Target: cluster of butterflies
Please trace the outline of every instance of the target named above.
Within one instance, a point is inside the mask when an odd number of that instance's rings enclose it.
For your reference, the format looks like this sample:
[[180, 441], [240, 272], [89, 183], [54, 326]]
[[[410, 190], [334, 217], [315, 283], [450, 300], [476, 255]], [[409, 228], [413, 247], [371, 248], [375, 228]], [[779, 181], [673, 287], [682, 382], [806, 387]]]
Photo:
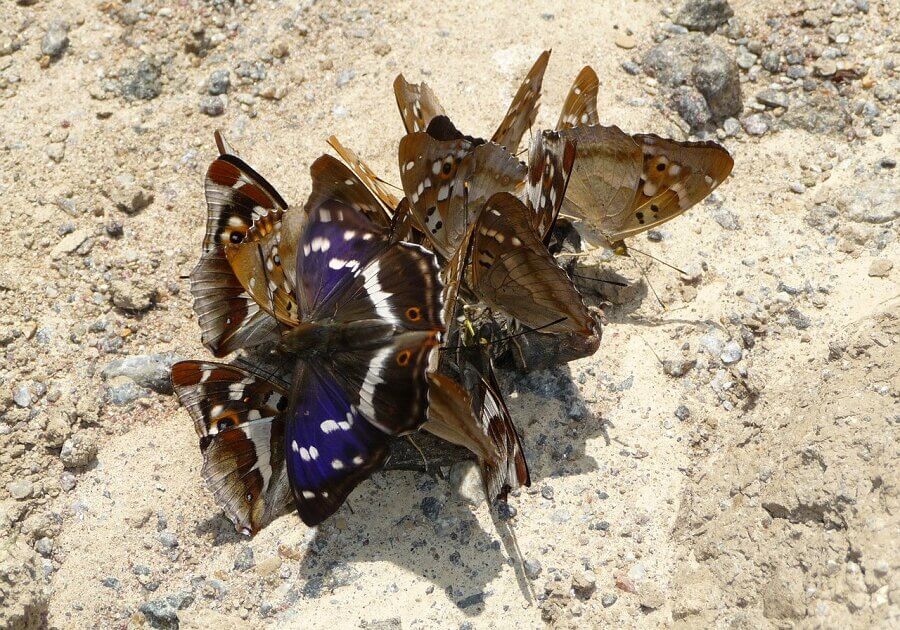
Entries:
[[[393, 88], [406, 131], [399, 144], [398, 159], [403, 198], [396, 197], [362, 160], [332, 137], [329, 142], [340, 158], [322, 154], [311, 166], [312, 191], [304, 207], [292, 207], [216, 133], [219, 156], [209, 167], [205, 182], [208, 217], [201, 258], [190, 277], [204, 345], [217, 357], [268, 348], [291, 361], [290, 384], [254, 365], [184, 360], [171, 368], [175, 391], [194, 419], [204, 460], [202, 473], [215, 498], [239, 532], [251, 535], [293, 506], [307, 525], [315, 526], [334, 513], [359, 483], [384, 465], [393, 439], [422, 429], [471, 451], [478, 461], [489, 500], [502, 499], [510, 489], [530, 483], [525, 456], [492, 366], [498, 351], [523, 334], [562, 341], [561, 362], [595, 353], [600, 343], [600, 324], [554, 256], [560, 224], [571, 220], [598, 236], [599, 244], [624, 253], [623, 240], [677, 216], [709, 194], [732, 170], [732, 157], [718, 144], [680, 142], [599, 125], [597, 107], [599, 81], [590, 66], [580, 72], [566, 99], [556, 128], [534, 133], [526, 163], [517, 158], [521, 139], [535, 124], [549, 52], [543, 52], [525, 78], [500, 126], [489, 141], [463, 134], [453, 125], [429, 87], [397, 77]], [[503, 321], [488, 334], [478, 320]]]

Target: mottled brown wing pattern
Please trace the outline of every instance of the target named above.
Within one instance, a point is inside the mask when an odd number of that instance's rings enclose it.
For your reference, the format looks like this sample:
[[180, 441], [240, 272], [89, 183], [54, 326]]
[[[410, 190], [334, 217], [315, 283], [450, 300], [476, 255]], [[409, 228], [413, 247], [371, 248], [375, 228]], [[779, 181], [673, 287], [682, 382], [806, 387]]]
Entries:
[[643, 166], [635, 197], [625, 220], [608, 235], [612, 241], [619, 241], [659, 225], [679, 215], [701, 201], [729, 176], [733, 167], [733, 160], [727, 150], [715, 142], [681, 142], [667, 139], [651, 134], [637, 134], [634, 138], [643, 153]]
[[[322, 155], [314, 162], [310, 169], [312, 181], [312, 191], [305, 207], [307, 211], [311, 208], [316, 207], [326, 200], [336, 200], [362, 213], [377, 226], [387, 228], [392, 225], [392, 219], [386, 208], [373, 190], [348, 167], [339, 160], [329, 155]], [[389, 209], [394, 210], [396, 205]]]
[[396, 101], [407, 133], [411, 133], [425, 131], [432, 119], [445, 113], [431, 89], [425, 83], [417, 84], [409, 84], [401, 73], [396, 77], [393, 85]]
[[329, 145], [334, 149], [356, 176], [381, 203], [386, 214], [389, 218], [393, 218], [393, 214], [399, 203], [398, 198], [390, 192], [372, 170], [356, 153], [342, 145], [333, 134], [328, 140]]
[[225, 248], [226, 255], [235, 275], [245, 290], [263, 310], [285, 325], [296, 326], [301, 319], [294, 291], [294, 286], [285, 270], [290, 261], [284, 259], [280, 248], [283, 238], [283, 212], [275, 211], [257, 220], [245, 236], [242, 242]]
[[519, 199], [508, 193], [497, 193], [487, 202], [479, 215], [473, 235], [474, 243], [467, 283], [484, 303], [533, 328], [545, 327], [548, 333], [575, 333], [590, 336], [596, 335], [596, 323], [571, 280], [559, 266], [531, 225], [531, 212]]
[[545, 131], [535, 137], [530, 152], [525, 198], [532, 213], [532, 225], [542, 239], [546, 239], [551, 232], [563, 202], [576, 155], [576, 144], [557, 132]]
[[585, 66], [576, 78], [565, 100], [556, 129], [561, 130], [578, 126], [591, 126], [600, 124], [597, 106], [597, 101], [599, 86], [599, 80], [593, 69], [589, 66]]
[[279, 385], [231, 365], [199, 361], [182, 361], [172, 367], [172, 382], [181, 404], [188, 410], [194, 422], [204, 460], [202, 474], [218, 504], [241, 533], [252, 535], [274, 518], [290, 510], [291, 495], [285, 469], [281, 443], [289, 394]]
[[546, 69], [550, 54], [550, 50], [542, 52], [526, 76], [515, 95], [507, 112], [490, 141], [505, 147], [512, 154], [516, 153], [524, 133], [533, 126], [539, 111], [543, 76]]

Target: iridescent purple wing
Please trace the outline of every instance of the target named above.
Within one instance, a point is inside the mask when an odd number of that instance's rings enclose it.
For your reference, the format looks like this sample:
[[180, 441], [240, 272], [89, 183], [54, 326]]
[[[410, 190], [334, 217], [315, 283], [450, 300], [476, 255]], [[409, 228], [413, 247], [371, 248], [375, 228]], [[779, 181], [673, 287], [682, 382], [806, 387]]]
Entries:
[[383, 464], [388, 452], [387, 442], [390, 436], [369, 423], [351, 403], [348, 395], [329, 375], [320, 373], [317, 368], [300, 363], [296, 370], [293, 387], [293, 399], [285, 436], [285, 459], [298, 512], [302, 520], [309, 526], [315, 526], [334, 513], [357, 485]]

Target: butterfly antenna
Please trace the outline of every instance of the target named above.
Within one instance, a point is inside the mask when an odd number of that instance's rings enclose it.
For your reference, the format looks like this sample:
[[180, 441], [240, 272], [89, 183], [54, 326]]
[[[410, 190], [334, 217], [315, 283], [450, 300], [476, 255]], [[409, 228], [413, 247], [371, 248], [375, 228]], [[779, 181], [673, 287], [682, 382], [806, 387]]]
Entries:
[[664, 311], [668, 310], [666, 306], [662, 301], [659, 296], [649, 279], [649, 278], [644, 269], [637, 261], [634, 257], [630, 257], [633, 262], [638, 269], [641, 275], [644, 279], [653, 294]]
[[409, 442], [418, 452], [422, 458], [425, 469], [426, 472], [430, 472], [429, 469], [429, 463], [424, 453], [420, 447], [416, 443], [412, 438], [412, 436], [405, 436]]
[[573, 277], [587, 280], [599, 282], [600, 283], [623, 287], [627, 287], [629, 283], [617, 281], [591, 277], [572, 273], [574, 274], [569, 274]]
[[378, 176], [374, 176], [374, 179], [378, 182], [384, 184], [393, 188], [397, 190], [397, 191], [404, 192], [402, 188], [402, 187], [397, 186], [386, 180], [385, 180]]
[[649, 258], [683, 275], [689, 275], [683, 270], [652, 255], [643, 251], [636, 249], [632, 247], [629, 247], [629, 251], [633, 251]]
[[[487, 341], [485, 345], [492, 345], [513, 339], [532, 332], [538, 332], [542, 330], [553, 326], [569, 318], [564, 316], [539, 327], [531, 327], [525, 326], [519, 323], [524, 329], [511, 335], [498, 339]], [[458, 350], [465, 347], [464, 345], [457, 345], [455, 346], [445, 346], [440, 348], [441, 351]]]

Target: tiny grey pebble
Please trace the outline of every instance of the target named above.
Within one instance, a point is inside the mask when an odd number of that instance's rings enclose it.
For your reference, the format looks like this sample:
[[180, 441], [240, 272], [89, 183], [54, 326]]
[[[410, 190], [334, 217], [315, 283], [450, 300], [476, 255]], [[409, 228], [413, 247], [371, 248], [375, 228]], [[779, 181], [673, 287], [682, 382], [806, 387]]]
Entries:
[[353, 69], [349, 69], [340, 73], [336, 81], [337, 87], [343, 87], [351, 81], [356, 77], [356, 71]]
[[684, 421], [690, 417], [691, 413], [688, 407], [682, 404], [675, 409], [674, 414], [679, 420]]
[[742, 359], [742, 350], [740, 346], [736, 341], [732, 340], [725, 345], [720, 357], [722, 361], [725, 365], [730, 365], [736, 363]]
[[761, 114], [753, 114], [746, 117], [742, 122], [744, 128], [747, 133], [754, 136], [762, 136], [769, 130], [769, 124], [765, 116]]
[[105, 578], [101, 581], [102, 585], [108, 588], [118, 589], [120, 585], [120, 581], [116, 578], [111, 576]]
[[609, 498], [609, 496], [607, 492], [601, 490], [597, 490], [596, 493], [598, 497], [602, 500], [605, 500]]
[[176, 630], [179, 626], [179, 619], [175, 608], [168, 602], [164, 600], [155, 600], [142, 604], [139, 608], [140, 612], [143, 613], [147, 621], [151, 627], [164, 630]]
[[34, 488], [33, 483], [26, 479], [24, 480], [18, 480], [10, 482], [6, 485], [7, 490], [12, 498], [18, 500], [24, 500], [28, 498], [32, 495]]
[[433, 521], [437, 520], [443, 507], [440, 501], [436, 497], [430, 496], [425, 496], [420, 503], [420, 508], [423, 513], [429, 520]]
[[506, 501], [499, 501], [497, 505], [497, 512], [499, 517], [501, 521], [507, 521], [513, 518], [517, 515], [517, 509]]
[[50, 25], [43, 38], [41, 44], [41, 50], [42, 54], [55, 58], [61, 56], [67, 48], [69, 44], [69, 40], [68, 36], [69, 26], [66, 22], [56, 21]]
[[789, 99], [786, 93], [771, 89], [766, 89], [756, 94], [756, 100], [760, 103], [768, 107], [780, 107], [787, 108], [789, 104]]
[[628, 74], [633, 76], [637, 76], [640, 72], [640, 66], [636, 63], [632, 61], [628, 60], [621, 64], [621, 68]]
[[221, 115], [225, 112], [225, 104], [223, 100], [220, 96], [207, 96], [200, 99], [199, 109], [202, 114], [213, 117]]
[[601, 602], [603, 607], [608, 608], [612, 606], [618, 599], [616, 595], [612, 593], [607, 593], [602, 595]]
[[659, 242], [663, 240], [663, 233], [658, 230], [649, 230], [647, 233], [648, 240], [655, 242]]
[[543, 570], [541, 563], [537, 560], [526, 559], [523, 564], [524, 571], [527, 577], [531, 580], [537, 579], [541, 574]]
[[888, 157], [883, 157], [880, 161], [880, 166], [887, 169], [891, 169], [895, 168], [897, 163], [895, 159]]
[[52, 554], [53, 548], [53, 541], [47, 537], [43, 537], [35, 542], [34, 548], [40, 555], [44, 557], [48, 557]]
[[60, 477], [60, 486], [63, 491], [68, 492], [74, 489], [77, 483], [77, 479], [73, 473], [66, 471]]
[[256, 564], [253, 551], [250, 546], [244, 546], [238, 554], [234, 561], [233, 565], [235, 570], [246, 571], [253, 568]]
[[545, 484], [541, 489], [541, 495], [544, 499], [551, 500], [554, 498], [554, 491], [552, 487]]
[[216, 96], [226, 94], [230, 88], [230, 72], [226, 69], [221, 69], [212, 72], [208, 79], [208, 91], [210, 95]]
[[791, 191], [796, 194], [802, 194], [806, 191], [806, 187], [800, 182], [792, 182], [789, 187]]
[[112, 220], [107, 223], [104, 227], [107, 235], [113, 238], [118, 238], [124, 235], [124, 226], [120, 221], [116, 220]]
[[172, 533], [167, 531], [159, 532], [158, 538], [160, 542], [164, 547], [169, 548], [173, 548], [177, 547], [179, 543], [176, 535]]

